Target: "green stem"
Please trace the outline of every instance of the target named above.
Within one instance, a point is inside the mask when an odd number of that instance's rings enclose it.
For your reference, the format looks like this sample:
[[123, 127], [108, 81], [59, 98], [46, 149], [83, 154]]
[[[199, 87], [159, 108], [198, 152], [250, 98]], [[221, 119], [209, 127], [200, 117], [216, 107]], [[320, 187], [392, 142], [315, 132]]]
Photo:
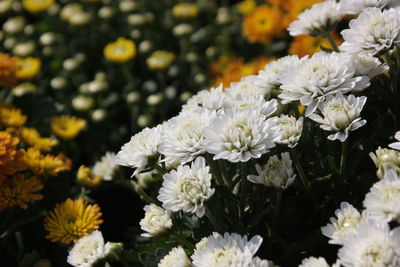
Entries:
[[311, 194], [311, 188], [301, 164], [299, 157], [296, 150], [292, 148], [291, 153], [292, 157], [294, 160], [295, 166], [299, 174], [300, 178], [307, 193]]
[[345, 140], [342, 144], [341, 154], [340, 167], [339, 173], [341, 178], [344, 178], [345, 175], [347, 162], [348, 140]]
[[223, 227], [221, 226], [219, 222], [210, 209], [206, 206], [205, 207], [205, 215], [210, 222], [213, 226], [215, 230], [219, 233], [223, 233], [224, 231]]
[[334, 51], [339, 52], [340, 52], [340, 50], [336, 43], [332, 37], [329, 33], [330, 32], [326, 32], [324, 36], [329, 42], [331, 45]]
[[127, 84], [133, 85], [134, 83], [134, 79], [130, 71], [129, 66], [130, 65], [124, 64], [121, 65], [123, 75], [127, 81], [129, 83]]
[[194, 245], [189, 242], [184, 236], [180, 235], [177, 233], [176, 233], [173, 235], [175, 239], [183, 245], [187, 247], [188, 249], [192, 250], [194, 249]]

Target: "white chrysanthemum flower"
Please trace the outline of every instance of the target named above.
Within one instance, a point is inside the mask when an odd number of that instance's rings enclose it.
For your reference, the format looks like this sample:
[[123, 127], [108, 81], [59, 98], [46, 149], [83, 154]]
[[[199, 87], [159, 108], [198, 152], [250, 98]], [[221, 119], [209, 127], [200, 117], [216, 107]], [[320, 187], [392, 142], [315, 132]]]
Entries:
[[314, 113], [308, 117], [321, 125], [319, 127], [326, 131], [335, 132], [327, 137], [330, 140], [337, 140], [344, 142], [347, 138], [350, 131], [353, 131], [361, 127], [366, 124], [366, 120], [361, 120], [360, 114], [367, 99], [365, 96], [355, 97], [352, 95], [345, 97], [340, 93], [323, 103], [318, 107], [323, 117]]
[[212, 196], [215, 190], [211, 188], [211, 180], [212, 176], [210, 172], [210, 168], [207, 166], [203, 157], [199, 157], [190, 165], [180, 166], [175, 170], [173, 170], [163, 176], [163, 183], [158, 196], [158, 200], [162, 202], [165, 209], [176, 212], [181, 210], [185, 212], [195, 213], [197, 217], [201, 217], [205, 214], [204, 202]]
[[272, 90], [278, 90], [281, 84], [279, 80], [280, 74], [289, 66], [295, 66], [300, 63], [308, 57], [304, 57], [301, 59], [296, 55], [289, 55], [267, 64], [265, 66], [264, 70], [261, 70], [257, 76], [249, 76], [245, 78], [251, 80], [256, 85], [264, 88], [268, 92], [272, 92]]
[[302, 105], [307, 107], [306, 112], [307, 117], [314, 112], [316, 108], [324, 102], [328, 96], [340, 93], [345, 94], [351, 91], [360, 91], [369, 86], [369, 77], [365, 76], [360, 76], [354, 77], [355, 71], [353, 64], [350, 61], [351, 57], [340, 53], [330, 53], [320, 52], [315, 54], [309, 59], [305, 60], [300, 64], [296, 65], [295, 67], [289, 66], [282, 73], [280, 77], [282, 93], [279, 96], [284, 104], [299, 100]]
[[275, 155], [270, 157], [267, 163], [263, 167], [256, 163], [256, 169], [259, 175], [249, 175], [247, 179], [251, 182], [258, 184], [262, 184], [269, 187], [274, 187], [280, 189], [285, 189], [291, 184], [292, 184], [296, 176], [293, 170], [292, 166], [292, 162], [288, 152], [286, 152], [281, 154], [281, 160]]
[[225, 233], [224, 236], [209, 236], [203, 250], [195, 250], [191, 257], [193, 267], [206, 267], [215, 266], [228, 267], [249, 266], [251, 263], [254, 255], [259, 248], [262, 242], [262, 238], [257, 235], [248, 240], [247, 236], [243, 236], [233, 233], [234, 234]]
[[264, 97], [270, 94], [270, 91], [266, 88], [262, 86], [256, 84], [253, 79], [254, 76], [249, 76], [242, 78], [242, 80], [241, 81], [232, 83], [229, 88], [226, 88], [225, 91], [228, 95], [232, 96], [235, 99], [237, 95], [247, 96], [251, 96], [255, 97], [262, 96]]
[[216, 88], [211, 88], [208, 90], [203, 90], [199, 92], [199, 93], [188, 100], [187, 104], [182, 107], [182, 112], [191, 111], [196, 111], [205, 109], [210, 111], [214, 111], [218, 113], [222, 112], [226, 109], [231, 107], [231, 98], [224, 92], [222, 84]]
[[343, 15], [342, 11], [339, 4], [334, 0], [327, 0], [320, 3], [314, 4], [311, 8], [307, 9], [300, 14], [296, 20], [289, 25], [288, 30], [291, 36], [306, 35], [321, 36], [327, 33], [332, 30], [341, 19]]
[[389, 147], [397, 150], [400, 150], [400, 131], [398, 131], [397, 133], [396, 131], [394, 138], [398, 141], [390, 144], [389, 143]]
[[266, 260], [261, 259], [258, 257], [254, 257], [251, 262], [249, 266], [247, 267], [277, 267], [273, 262]]
[[383, 8], [397, 6], [400, 2], [399, 0], [341, 0], [340, 3], [343, 13], [348, 14], [357, 14], [361, 13], [364, 9], [371, 7]]
[[143, 171], [148, 166], [149, 160], [158, 159], [158, 148], [161, 142], [162, 128], [160, 124], [159, 126], [152, 128], [146, 128], [140, 132], [131, 137], [130, 141], [122, 146], [121, 150], [116, 154], [115, 162], [119, 165], [131, 167], [136, 169], [133, 175], [135, 175]]
[[204, 135], [203, 134], [203, 129], [208, 125], [213, 114], [205, 110], [202, 112], [184, 112], [168, 121], [168, 122], [165, 126], [164, 134], [162, 138], [162, 141], [159, 147], [159, 152], [164, 155], [166, 164], [171, 166], [175, 166], [188, 163], [200, 155], [205, 153], [205, 150], [203, 146]]
[[358, 76], [367, 76], [372, 79], [373, 78], [389, 70], [389, 68], [386, 64], [381, 62], [378, 58], [372, 56], [364, 55], [357, 55], [353, 57], [353, 62], [355, 70], [355, 75]]
[[385, 224], [394, 220], [400, 221], [400, 179], [398, 175], [393, 171], [387, 171], [383, 179], [374, 184], [371, 188], [369, 193], [367, 193], [363, 203], [367, 217], [373, 220], [378, 224]]
[[332, 244], [338, 244], [340, 245], [344, 243], [346, 239], [353, 235], [357, 233], [358, 227], [362, 220], [362, 217], [359, 211], [350, 204], [346, 202], [342, 202], [340, 205], [340, 209], [335, 210], [335, 217], [330, 217], [330, 223], [325, 226], [321, 228], [322, 234], [330, 238], [329, 243]]
[[225, 159], [231, 162], [245, 162], [253, 158], [259, 158], [264, 154], [268, 152], [270, 148], [275, 147], [275, 141], [279, 139], [280, 133], [278, 127], [276, 127], [275, 119], [271, 118], [266, 120], [264, 116], [254, 111], [249, 110], [241, 112], [236, 112], [228, 109], [225, 114], [214, 119], [209, 126], [204, 129], [205, 140], [204, 145], [208, 152], [215, 155], [213, 159]]
[[108, 242], [104, 245], [104, 240], [101, 232], [95, 229], [91, 234], [84, 236], [77, 241], [69, 252], [68, 259], [67, 257], [67, 262], [73, 266], [78, 267], [90, 267], [97, 261], [106, 257], [110, 253], [111, 247], [110, 243]]
[[390, 230], [388, 225], [386, 225], [379, 227], [372, 223], [362, 223], [359, 227], [357, 234], [347, 240], [339, 251], [338, 253], [340, 264], [346, 267], [361, 267], [359, 266], [368, 267], [393, 267], [400, 266], [400, 233], [399, 229]]
[[190, 267], [191, 265], [190, 259], [189, 259], [184, 250], [182, 247], [175, 247], [159, 262], [158, 267]]
[[372, 151], [369, 155], [375, 164], [378, 169], [377, 170], [377, 174], [378, 178], [382, 179], [387, 171], [392, 170], [399, 174], [400, 174], [400, 152], [398, 151], [393, 150], [389, 149], [383, 149], [379, 147], [375, 152], [375, 155]]
[[141, 229], [148, 233], [142, 233], [142, 236], [147, 237], [152, 237], [157, 236], [164, 233], [169, 230], [173, 226], [172, 221], [170, 216], [170, 212], [154, 204], [144, 206], [145, 216], [140, 222]]
[[111, 152], [107, 152], [104, 156], [102, 156], [100, 160], [96, 162], [92, 169], [92, 172], [96, 175], [100, 177], [104, 180], [108, 181], [112, 180], [114, 172], [115, 172], [118, 166], [115, 161], [115, 153]]
[[303, 259], [302, 263], [297, 267], [330, 267], [329, 265], [324, 258], [320, 257], [319, 258], [313, 257], [308, 257], [310, 258]]
[[302, 133], [303, 125], [303, 117], [300, 117], [297, 121], [295, 117], [286, 115], [281, 115], [277, 120], [277, 125], [280, 129], [282, 134], [280, 139], [277, 142], [277, 143], [286, 145], [291, 148], [295, 147], [298, 143]]
[[236, 97], [232, 103], [232, 108], [237, 112], [239, 112], [247, 110], [253, 110], [260, 114], [264, 115], [266, 118], [269, 117], [277, 110], [278, 104], [277, 100], [273, 99], [269, 101], [265, 101], [264, 97], [260, 95], [259, 96], [245, 95], [237, 94]]
[[400, 15], [400, 10], [396, 8], [381, 11], [379, 8], [367, 8], [360, 14], [358, 18], [351, 20], [349, 26], [351, 27], [342, 31], [341, 33], [344, 39], [344, 41], [340, 48], [344, 53], [356, 55], [376, 55], [387, 51], [400, 42], [399, 34], [400, 28], [400, 20], [398, 19]]

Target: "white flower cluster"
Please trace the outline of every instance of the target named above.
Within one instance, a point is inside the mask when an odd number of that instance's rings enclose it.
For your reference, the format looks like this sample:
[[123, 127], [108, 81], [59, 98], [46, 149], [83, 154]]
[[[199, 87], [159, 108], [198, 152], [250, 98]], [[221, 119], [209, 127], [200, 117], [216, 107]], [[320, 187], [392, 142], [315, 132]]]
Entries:
[[[375, 162], [383, 165], [383, 169], [388, 168], [381, 172], [381, 179], [370, 188], [370, 192], [367, 193], [363, 202], [364, 209], [362, 214], [350, 204], [346, 202], [341, 203], [340, 208], [335, 211], [335, 217], [330, 218], [330, 223], [321, 228], [322, 233], [330, 239], [328, 243], [341, 245], [338, 254], [338, 261], [341, 266], [349, 267], [364, 266], [400, 266], [400, 227], [391, 229], [389, 223], [395, 221], [400, 223], [400, 177], [396, 169], [390, 168], [387, 162], [382, 164], [382, 161], [387, 161], [390, 157], [399, 159], [398, 155], [394, 156], [397, 151], [386, 149], [386, 152], [379, 148], [376, 156], [372, 154]], [[301, 266], [328, 266], [323, 258], [317, 259], [306, 259]]]
[[147, 237], [152, 237], [157, 236], [164, 233], [169, 230], [172, 226], [172, 220], [170, 216], [170, 212], [165, 210], [164, 209], [153, 204], [145, 205], [144, 209], [145, 213], [145, 217], [140, 221], [140, 227], [147, 233], [143, 233], [142, 236]]
[[68, 259], [67, 257], [67, 262], [73, 266], [78, 267], [91, 267], [95, 263], [100, 260], [104, 258], [109, 254], [111, 250], [111, 246], [109, 242], [104, 245], [104, 241], [101, 231], [95, 230], [90, 234], [83, 237], [78, 240], [69, 252]]
[[108, 181], [112, 180], [114, 174], [118, 167], [117, 163], [115, 161], [115, 153], [111, 152], [107, 152], [104, 156], [102, 156], [100, 160], [95, 163], [92, 169], [93, 174], [94, 174], [102, 178], [103, 180]]

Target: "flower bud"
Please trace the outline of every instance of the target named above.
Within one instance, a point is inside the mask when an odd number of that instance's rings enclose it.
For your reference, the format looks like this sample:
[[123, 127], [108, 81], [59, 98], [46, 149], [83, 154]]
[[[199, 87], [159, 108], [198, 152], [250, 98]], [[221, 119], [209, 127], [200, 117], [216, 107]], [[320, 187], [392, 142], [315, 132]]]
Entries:
[[5, 32], [9, 34], [14, 34], [22, 31], [26, 23], [26, 21], [24, 17], [20, 16], [16, 17], [13, 17], [8, 19], [3, 25], [3, 27], [2, 27]]
[[102, 19], [110, 19], [115, 14], [115, 10], [111, 7], [107, 6], [103, 6], [105, 7], [100, 8], [98, 12], [98, 16]]
[[159, 94], [154, 94], [149, 96], [147, 99], [147, 104], [151, 106], [154, 106], [159, 104], [163, 101], [164, 97], [163, 93], [157, 93]]
[[128, 0], [126, 0], [119, 3], [119, 8], [122, 12], [127, 13], [136, 10], [138, 7], [138, 3], [134, 1]]
[[53, 78], [50, 82], [51, 87], [56, 90], [60, 90], [65, 88], [67, 83], [66, 79], [63, 77], [57, 77]]
[[98, 122], [102, 121], [106, 118], [107, 114], [107, 111], [104, 109], [96, 109], [96, 111], [95, 109], [91, 115], [92, 120], [96, 122]]
[[93, 107], [94, 103], [94, 99], [92, 97], [82, 96], [84, 95], [79, 95], [75, 97], [74, 97], [72, 101], [72, 107], [77, 111], [81, 111], [81, 112], [89, 110]]
[[150, 125], [152, 121], [152, 117], [149, 115], [147, 115], [143, 114], [139, 116], [137, 120], [137, 123], [139, 127], [144, 128]]
[[140, 42], [139, 47], [139, 52], [144, 54], [149, 52], [152, 48], [153, 47], [153, 43], [152, 42], [148, 40], [143, 40], [145, 41]]
[[126, 99], [127, 103], [131, 104], [138, 103], [140, 101], [141, 97], [140, 93], [138, 92], [132, 92], [128, 93], [128, 94]]
[[54, 43], [56, 39], [56, 35], [52, 32], [47, 32], [43, 34], [42, 34], [39, 39], [40, 44], [44, 46], [48, 46], [53, 44]]
[[17, 44], [13, 49], [13, 54], [22, 57], [26, 57], [32, 55], [35, 50], [36, 47], [34, 42], [32, 41], [27, 41], [29, 42], [21, 43]]
[[193, 31], [193, 26], [189, 24], [185, 23], [184, 23], [176, 25], [173, 29], [173, 33], [174, 35], [179, 37], [181, 36], [185, 36], [191, 34]]

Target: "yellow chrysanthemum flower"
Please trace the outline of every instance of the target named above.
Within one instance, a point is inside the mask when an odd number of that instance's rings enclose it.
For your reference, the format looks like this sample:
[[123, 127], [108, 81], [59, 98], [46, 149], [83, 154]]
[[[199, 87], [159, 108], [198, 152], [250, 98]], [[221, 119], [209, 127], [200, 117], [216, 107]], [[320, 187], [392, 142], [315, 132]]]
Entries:
[[0, 177], [0, 211], [4, 210], [5, 208], [14, 206], [18, 206], [23, 209], [28, 208], [28, 203], [33, 201], [40, 200], [44, 197], [37, 192], [44, 188], [42, 182], [36, 177], [32, 177], [25, 179], [24, 175], [20, 173], [11, 178]]
[[257, 5], [255, 0], [244, 0], [237, 4], [238, 9], [241, 14], [246, 16], [248, 15], [255, 9]]
[[197, 5], [190, 3], [183, 2], [176, 4], [172, 9], [172, 13], [174, 17], [182, 19], [188, 19], [197, 17], [199, 10], [197, 6]]
[[33, 128], [24, 127], [20, 129], [19, 128], [18, 133], [19, 137], [22, 139], [27, 146], [33, 147], [41, 151], [49, 151], [53, 148], [52, 147], [57, 145], [58, 143], [57, 139], [51, 138], [43, 138], [37, 130]]
[[99, 228], [99, 225], [103, 222], [100, 218], [102, 214], [98, 205], [97, 204], [89, 205], [87, 203], [82, 197], [76, 200], [68, 199], [65, 202], [57, 204], [55, 207], [44, 220], [44, 226], [48, 233], [47, 238], [53, 242], [57, 242], [59, 241], [66, 244], [73, 242]]
[[86, 126], [86, 121], [83, 119], [65, 115], [60, 116], [51, 118], [51, 129], [54, 134], [63, 139], [67, 140], [75, 138], [80, 131]]
[[16, 73], [16, 77], [19, 79], [30, 79], [36, 76], [40, 70], [41, 66], [41, 62], [39, 58], [35, 58], [30, 57], [26, 58], [18, 58], [17, 62], [19, 68]]
[[23, 0], [22, 3], [23, 7], [28, 11], [32, 13], [37, 13], [45, 11], [54, 4], [54, 0]]
[[102, 178], [101, 177], [96, 175], [92, 172], [90, 168], [83, 165], [81, 165], [77, 173], [77, 180], [78, 182], [88, 186], [94, 187], [100, 184], [102, 180]]
[[[331, 44], [328, 42], [326, 38], [317, 37], [313, 37], [309, 35], [300, 35], [302, 36], [297, 36], [295, 37], [290, 45], [289, 54], [297, 55], [301, 57], [314, 54], [315, 52], [319, 52], [323, 50], [321, 50], [321, 46], [325, 47], [326, 48], [331, 48]], [[341, 42], [339, 38], [335, 36], [335, 41], [338, 46]]]
[[163, 70], [170, 66], [175, 59], [175, 54], [171, 52], [162, 50], [157, 50], [151, 54], [149, 58], [147, 58], [146, 63], [150, 70]]
[[120, 36], [115, 42], [107, 44], [104, 49], [104, 55], [108, 60], [119, 63], [124, 63], [128, 61], [136, 56], [136, 47], [135, 43], [131, 40], [121, 37]]
[[15, 86], [17, 81], [16, 77], [16, 73], [18, 68], [17, 63], [17, 59], [15, 58], [10, 58], [7, 54], [1, 53], [0, 54], [0, 86], [11, 87]]
[[243, 19], [242, 30], [243, 34], [247, 39], [251, 43], [266, 43], [270, 42], [273, 37], [284, 36], [286, 28], [281, 26], [282, 12], [280, 8], [272, 7], [265, 5], [261, 5], [254, 9], [252, 13]]
[[17, 127], [21, 126], [26, 123], [27, 117], [23, 115], [21, 110], [7, 106], [0, 106], [0, 126], [7, 127]]
[[26, 168], [23, 160], [24, 154], [23, 150], [16, 149], [19, 142], [19, 139], [15, 137], [12, 137], [10, 133], [4, 131], [0, 131], [0, 176], [13, 174], [18, 171], [20, 171]]
[[47, 176], [45, 175], [53, 176], [57, 176], [59, 172], [71, 170], [72, 163], [70, 159], [66, 157], [62, 154], [56, 156], [49, 154], [44, 155], [40, 153], [40, 150], [34, 148], [30, 148], [25, 152], [24, 159], [25, 163], [32, 172], [39, 176]]

